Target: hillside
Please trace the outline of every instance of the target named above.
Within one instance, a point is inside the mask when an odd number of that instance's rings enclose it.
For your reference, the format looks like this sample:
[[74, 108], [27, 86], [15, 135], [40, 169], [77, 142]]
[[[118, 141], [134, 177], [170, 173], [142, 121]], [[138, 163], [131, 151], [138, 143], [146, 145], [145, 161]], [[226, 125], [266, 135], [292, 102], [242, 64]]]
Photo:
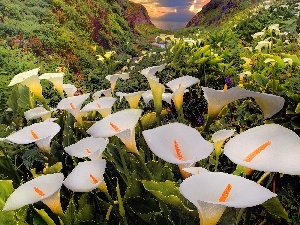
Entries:
[[[75, 225], [122, 224], [158, 225], [163, 224], [177, 225], [208, 224], [212, 225], [237, 224], [299, 224], [300, 150], [300, 1], [288, 0], [265, 1], [252, 8], [250, 0], [231, 8], [216, 21], [182, 29], [174, 34], [162, 33], [151, 41], [156, 41], [153, 46], [146, 42], [159, 30], [149, 24], [128, 25], [125, 10], [134, 10], [128, 1], [98, 0], [79, 1], [61, 0], [34, 1], [31, 5], [25, 1], [10, 3], [6, 0], [1, 5], [3, 11], [1, 29], [6, 29], [5, 36], [0, 36], [0, 79], [1, 84], [0, 101], [0, 224], [42, 225], [47, 224]], [[224, 7], [220, 4], [205, 10], [207, 22]], [[147, 19], [142, 10], [136, 17]], [[26, 72], [14, 76], [18, 72]]]
[[213, 24], [218, 25], [225, 17], [229, 17], [229, 15], [228, 14], [245, 9], [252, 6], [256, 6], [259, 1], [257, 0], [211, 0], [209, 3], [204, 6], [203, 6], [202, 10], [195, 15], [187, 24], [186, 27], [190, 27], [202, 25], [209, 25]]
[[[135, 51], [133, 47], [134, 42], [135, 24], [146, 23], [152, 24], [146, 11], [141, 11], [142, 16], [138, 14], [142, 6], [128, 1], [110, 0], [111, 1], [99, 0], [100, 1], [92, 0], [87, 2], [82, 0], [70, 1], [48, 0], [44, 1], [38, 0], [27, 2], [29, 1], [5, 0], [0, 2], [0, 37], [1, 47], [7, 50], [11, 48], [15, 51], [19, 51], [24, 54], [31, 55], [39, 61], [46, 61], [51, 59], [51, 65], [46, 66], [52, 70], [58, 66], [63, 65], [75, 73], [81, 73], [83, 68], [87, 68], [96, 67], [97, 62], [95, 55], [102, 54], [107, 50], [113, 50], [115, 49], [126, 54], [135, 55]], [[0, 60], [0, 69], [10, 72], [17, 73], [32, 66], [25, 65], [19, 70], [8, 65], [9, 52], [1, 51], [3, 55]], [[26, 57], [20, 56], [22, 61]]]

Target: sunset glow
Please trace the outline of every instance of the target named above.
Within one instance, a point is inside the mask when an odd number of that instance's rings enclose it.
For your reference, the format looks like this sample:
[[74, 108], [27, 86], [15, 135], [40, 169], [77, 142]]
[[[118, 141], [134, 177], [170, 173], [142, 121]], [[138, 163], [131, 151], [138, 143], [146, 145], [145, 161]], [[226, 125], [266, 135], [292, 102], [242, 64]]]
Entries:
[[207, 4], [210, 0], [194, 0], [180, 1], [172, 0], [168, 1], [156, 0], [131, 0], [134, 2], [139, 3], [145, 6], [147, 10], [150, 17], [150, 18], [154, 18], [157, 19], [164, 16], [168, 14], [172, 14], [181, 12], [191, 12], [195, 14], [198, 12], [202, 10], [203, 5]]

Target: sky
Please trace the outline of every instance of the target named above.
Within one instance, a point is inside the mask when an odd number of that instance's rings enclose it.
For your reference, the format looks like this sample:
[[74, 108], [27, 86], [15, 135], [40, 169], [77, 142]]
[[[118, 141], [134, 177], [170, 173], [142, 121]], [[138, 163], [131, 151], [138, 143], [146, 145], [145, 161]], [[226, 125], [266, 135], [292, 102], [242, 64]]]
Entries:
[[[180, 24], [186, 24], [197, 12], [201, 11], [202, 7], [211, 0], [131, 0], [131, 1], [142, 4], [146, 7], [151, 20], [156, 26], [156, 21], [168, 23], [174, 22]], [[185, 25], [180, 25], [183, 26]]]

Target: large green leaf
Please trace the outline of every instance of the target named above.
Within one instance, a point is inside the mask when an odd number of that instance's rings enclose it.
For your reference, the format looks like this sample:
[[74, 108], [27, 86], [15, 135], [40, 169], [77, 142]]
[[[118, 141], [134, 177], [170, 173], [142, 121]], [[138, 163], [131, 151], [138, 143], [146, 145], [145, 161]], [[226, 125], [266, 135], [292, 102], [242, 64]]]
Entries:
[[[42, 209], [40, 210], [36, 209], [37, 212], [47, 225], [56, 225], [55, 223], [49, 216], [45, 211], [46, 210]], [[40, 220], [35, 222], [34, 223], [34, 224], [39, 225], [41, 224]]]
[[288, 216], [288, 214], [277, 197], [274, 197], [263, 203], [262, 205], [269, 213], [273, 215], [284, 219], [289, 222], [290, 220]]
[[147, 165], [146, 165], [153, 176], [153, 178], [157, 181], [173, 180], [173, 176], [174, 176], [171, 169], [164, 164], [158, 161], [151, 161], [147, 162]]
[[160, 200], [165, 203], [184, 209], [191, 211], [183, 202], [184, 197], [180, 193], [178, 188], [178, 184], [174, 182], [168, 180], [164, 182], [158, 182], [151, 180], [152, 181], [147, 181], [143, 180], [142, 182], [144, 186], [144, 188], [150, 192]]
[[2, 211], [6, 201], [10, 195], [14, 190], [11, 180], [0, 180], [0, 224], [8, 224], [6, 225], [12, 224], [16, 224], [20, 225], [27, 224], [25, 221], [27, 208], [23, 207], [23, 208], [17, 211]]

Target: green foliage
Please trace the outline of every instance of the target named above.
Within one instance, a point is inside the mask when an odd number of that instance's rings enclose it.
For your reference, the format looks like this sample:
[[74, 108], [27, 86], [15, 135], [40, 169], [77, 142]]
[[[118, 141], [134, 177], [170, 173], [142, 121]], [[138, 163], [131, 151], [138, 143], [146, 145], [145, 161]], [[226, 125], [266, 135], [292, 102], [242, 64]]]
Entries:
[[[184, 118], [179, 118], [173, 103], [163, 103], [163, 110], [159, 119], [154, 111], [153, 103], [146, 104], [140, 101], [143, 112], [134, 132], [139, 154], [131, 153], [118, 137], [111, 137], [102, 157], [107, 163], [102, 185], [98, 189], [85, 193], [73, 192], [62, 186], [60, 192], [63, 215], [56, 215], [48, 208], [40, 203], [14, 211], [0, 213], [0, 224], [55, 224], [199, 224], [198, 213], [195, 207], [181, 195], [178, 187], [183, 178], [177, 166], [163, 161], [153, 154], [145, 142], [142, 132], [166, 123], [179, 121], [197, 129], [209, 141], [213, 132], [225, 129], [235, 129], [237, 133], [265, 123], [278, 123], [298, 133], [300, 128], [299, 47], [299, 20], [289, 9], [296, 7], [294, 3], [287, 1], [288, 9], [279, 10], [280, 4], [273, 4], [269, 9], [262, 7], [253, 15], [251, 11], [246, 9], [251, 1], [240, 2], [240, 13], [229, 12], [231, 21], [223, 16], [218, 28], [207, 27], [206, 31], [199, 27], [182, 30], [174, 35], [182, 37], [173, 41], [164, 49], [159, 49], [133, 36], [127, 23], [124, 19], [122, 9], [117, 1], [69, 1], [65, 0], [20, 2], [3, 0], [0, 4], [0, 8], [5, 22], [0, 24], [0, 81], [3, 85], [1, 99], [1, 137], [5, 137], [12, 133], [41, 120], [25, 121], [24, 112], [38, 105], [55, 108], [62, 97], [57, 94], [50, 82], [42, 81], [45, 103], [36, 98], [29, 88], [23, 85], [7, 86], [13, 75], [39, 66], [41, 73], [53, 72], [57, 69], [65, 71], [64, 83], [74, 83], [84, 93], [92, 93], [112, 86], [105, 77], [114, 73], [129, 72], [130, 80], [118, 80], [115, 91], [132, 92], [150, 89], [147, 80], [140, 72], [144, 68], [166, 63], [165, 69], [155, 74], [162, 84], [184, 75], [188, 75], [199, 78], [200, 84], [194, 85], [184, 94], [183, 113]], [[1, 176], [0, 209], [15, 188], [38, 175], [61, 172], [66, 176], [73, 170], [78, 163], [90, 159], [71, 157], [63, 149], [88, 136], [86, 130], [98, 120], [102, 119], [95, 111], [83, 116], [82, 124], [69, 112], [61, 110], [52, 113], [62, 130], [52, 139], [50, 153], [41, 152], [34, 143], [26, 145], [13, 145], [1, 142], [0, 166]], [[298, 176], [291, 176], [284, 182], [276, 174], [270, 178], [265, 187], [276, 189], [278, 197], [265, 202], [262, 206], [251, 208], [244, 212], [232, 209], [226, 210], [219, 224], [242, 222], [255, 224], [263, 221], [270, 224], [274, 221], [297, 223], [299, 210], [299, 199], [296, 194], [299, 181]], [[200, 87], [205, 86], [221, 90], [225, 84], [230, 88], [234, 86], [243, 87], [248, 90], [278, 95], [285, 98], [284, 108], [270, 119], [264, 120], [259, 106], [250, 98], [236, 101], [225, 106], [209, 127], [209, 131], [205, 134], [203, 121], [208, 120], [207, 105]], [[218, 159], [213, 155], [196, 163], [212, 171], [220, 171], [245, 176], [244, 169], [236, 165], [221, 154]], [[152, 41], [162, 31], [147, 25], [137, 25], [136, 30], [138, 37]], [[128, 107], [127, 101], [117, 99], [112, 111], [117, 112]], [[271, 47], [262, 49], [260, 53], [255, 48], [259, 42], [269, 38], [272, 42]], [[97, 55], [103, 56], [111, 48], [118, 53], [103, 60], [97, 60]], [[270, 30], [267, 26], [279, 23], [280, 32], [290, 32], [283, 35], [277, 34], [275, 30]], [[247, 178], [257, 182], [261, 173], [257, 172]], [[254, 33], [264, 30], [263, 36], [252, 38]], [[211, 12], [211, 16], [216, 16], [216, 12]], [[275, 8], [282, 17], [278, 17]], [[266, 59], [273, 59], [270, 64]], [[286, 61], [289, 57], [293, 62]], [[4, 111], [9, 107], [11, 111]]]

